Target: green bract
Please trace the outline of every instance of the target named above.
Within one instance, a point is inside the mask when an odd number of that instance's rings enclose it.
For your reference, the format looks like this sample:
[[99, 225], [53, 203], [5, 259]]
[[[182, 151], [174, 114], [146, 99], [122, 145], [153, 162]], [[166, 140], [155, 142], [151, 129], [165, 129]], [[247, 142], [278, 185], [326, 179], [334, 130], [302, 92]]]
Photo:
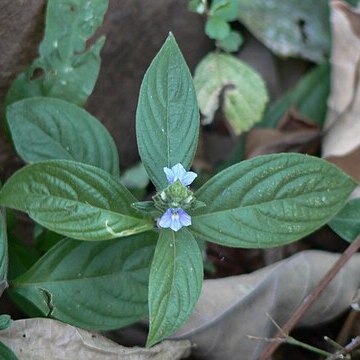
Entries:
[[[146, 73], [141, 87], [136, 120], [137, 141], [142, 162], [157, 191], [152, 201], [140, 202], [120, 182], [116, 148], [109, 134], [97, 120], [83, 110], [62, 100], [39, 97], [16, 102], [7, 109], [7, 119], [15, 147], [21, 157], [30, 163], [11, 177], [0, 191], [0, 205], [24, 211], [39, 224], [64, 237], [27, 271], [10, 282], [10, 295], [28, 314], [52, 317], [81, 327], [104, 330], [124, 326], [149, 315], [150, 327], [147, 345], [151, 346], [169, 336], [185, 323], [193, 311], [201, 291], [204, 262], [197, 242], [204, 240], [235, 247], [255, 248], [272, 247], [296, 241], [328, 222], [345, 204], [356, 183], [341, 170], [321, 159], [297, 154], [281, 154], [258, 157], [235, 165], [217, 174], [194, 193], [189, 187], [197, 174], [187, 171], [191, 166], [196, 150], [199, 132], [199, 114], [195, 91], [189, 70], [175, 40], [171, 33]], [[213, 53], [204, 60], [197, 72], [197, 85], [201, 109], [210, 122], [218, 106], [218, 97], [225, 85], [232, 85], [225, 92], [224, 111], [236, 134], [245, 131], [261, 118], [267, 99], [266, 89], [261, 78], [251, 69], [228, 55]], [[1, 216], [0, 231], [1, 280], [5, 275], [6, 247], [5, 222]], [[218, 2], [213, 13], [228, 21], [227, 6], [233, 2]], [[14, 99], [14, 91], [20, 86], [18, 94], [32, 92], [28, 84], [21, 88], [22, 74], [8, 95]], [[83, 48], [83, 43], [75, 37], [68, 45], [66, 55]], [[52, 54], [47, 34], [41, 49], [42, 61]], [[206, 82], [209, 71], [216, 71], [223, 80]], [[39, 94], [36, 87], [32, 95], [60, 95], [51, 92]], [[90, 36], [96, 27], [90, 27], [83, 35]], [[86, 92], [74, 101], [84, 103]], [[234, 73], [241, 74], [241, 80], [232, 77]], [[97, 68], [92, 70], [91, 75], [96, 77]], [[106, 6], [100, 0], [95, 5]]]

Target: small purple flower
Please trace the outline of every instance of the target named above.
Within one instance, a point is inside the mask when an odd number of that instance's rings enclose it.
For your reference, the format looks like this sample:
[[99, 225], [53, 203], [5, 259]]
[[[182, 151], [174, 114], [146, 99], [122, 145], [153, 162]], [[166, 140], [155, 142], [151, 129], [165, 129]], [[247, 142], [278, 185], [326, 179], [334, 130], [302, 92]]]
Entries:
[[186, 171], [182, 164], [178, 163], [171, 168], [172, 169], [165, 167], [163, 169], [170, 184], [172, 184], [176, 181], [178, 180], [185, 186], [189, 186], [194, 180], [197, 176], [198, 175], [194, 172], [190, 171]]
[[182, 228], [183, 227], [191, 225], [191, 216], [185, 212], [182, 208], [171, 208], [166, 210], [166, 211], [161, 217], [158, 223], [159, 226], [163, 228], [171, 228], [172, 230], [176, 232]]

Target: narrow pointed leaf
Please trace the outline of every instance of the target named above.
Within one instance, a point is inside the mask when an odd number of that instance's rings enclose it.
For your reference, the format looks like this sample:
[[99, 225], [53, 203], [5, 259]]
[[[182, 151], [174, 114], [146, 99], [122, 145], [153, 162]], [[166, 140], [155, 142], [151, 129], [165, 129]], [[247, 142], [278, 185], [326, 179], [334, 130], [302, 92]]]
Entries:
[[111, 136], [103, 125], [95, 118], [81, 108], [62, 100], [46, 98], [31, 98], [14, 103], [7, 108], [7, 119], [16, 150], [24, 161], [31, 163], [43, 160], [60, 159], [73, 160], [100, 167], [115, 176], [119, 176], [119, 162], [117, 148]]
[[148, 312], [147, 301], [149, 272], [157, 237], [155, 232], [147, 232], [143, 234], [131, 236], [121, 240], [117, 239], [103, 242], [85, 242], [68, 239], [63, 240], [51, 249], [26, 273], [12, 282], [9, 291], [13, 299], [27, 312], [33, 315], [29, 308], [37, 309], [39, 315], [52, 317], [67, 323], [85, 328], [104, 330], [118, 328], [136, 321], [146, 316]]
[[35, 59], [31, 66], [18, 76], [10, 88], [6, 98], [7, 104], [29, 97], [40, 96], [60, 98], [79, 105], [83, 105], [93, 90], [100, 68], [100, 52], [104, 44], [105, 37], [99, 38], [91, 47], [87, 48], [87, 42], [101, 24], [108, 5], [108, 0], [47, 0], [47, 6], [45, 34], [39, 49], [39, 57]]
[[175, 332], [190, 316], [200, 294], [203, 276], [203, 266], [201, 252], [195, 239], [189, 231], [183, 228], [178, 233], [171, 230], [161, 230], [151, 267], [149, 283], [149, 306], [150, 328], [147, 342], [147, 346], [151, 346]]
[[152, 62], [146, 73], [142, 83], [136, 117], [137, 117], [136, 128], [139, 153], [150, 178], [158, 190], [167, 187], [167, 181], [163, 171], [163, 167], [171, 167], [180, 162], [186, 169], [190, 167], [196, 150], [199, 130], [199, 115], [196, 96], [190, 73], [174, 37], [170, 34], [161, 49]]
[[153, 221], [148, 218], [141, 217], [130, 205], [137, 200], [116, 179], [103, 170], [92, 166], [65, 160], [50, 160], [29, 165], [18, 171], [4, 186], [0, 194], [0, 204], [12, 208], [27, 212], [29, 216], [42, 225], [58, 233], [80, 240], [105, 240], [146, 231], [153, 228]]
[[209, 241], [229, 246], [249, 248], [255, 248], [272, 247], [292, 242], [309, 234], [326, 223], [344, 206], [347, 199], [356, 186], [355, 182], [341, 170], [329, 163], [318, 158], [297, 154], [277, 154], [262, 156], [239, 163], [219, 173], [199, 189], [195, 194], [198, 200], [206, 202], [207, 206], [195, 211], [191, 228], [194, 234]]

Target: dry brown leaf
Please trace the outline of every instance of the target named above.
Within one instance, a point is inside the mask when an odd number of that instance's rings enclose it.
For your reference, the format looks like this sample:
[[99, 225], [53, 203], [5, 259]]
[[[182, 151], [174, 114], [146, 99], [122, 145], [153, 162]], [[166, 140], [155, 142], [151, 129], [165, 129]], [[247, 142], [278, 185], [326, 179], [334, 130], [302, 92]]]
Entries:
[[159, 360], [170, 359], [175, 360], [189, 357], [191, 345], [189, 341], [165, 341], [149, 349], [137, 347], [129, 348], [123, 347], [100, 335], [91, 333], [81, 329], [50, 319], [32, 318], [34, 319], [18, 320], [14, 321], [11, 327], [0, 332], [0, 341], [9, 347], [18, 356], [19, 360], [121, 360], [148, 360], [146, 359]]
[[333, 42], [331, 58], [332, 68], [331, 91], [328, 106], [328, 112], [325, 124], [325, 135], [323, 143], [323, 157], [327, 158], [331, 156], [342, 156], [351, 152], [360, 145], [360, 123], [359, 119], [360, 109], [360, 79], [359, 75], [360, 53], [360, 12], [356, 9], [351, 7], [343, 1], [336, 0], [331, 2], [332, 14], [331, 12], [332, 35]]
[[245, 146], [245, 158], [251, 158], [260, 155], [285, 152], [291, 152], [313, 154], [317, 153], [320, 143], [320, 129], [318, 125], [303, 117], [292, 107], [285, 115], [283, 119], [279, 123], [276, 129], [266, 128], [255, 128], [248, 133]]
[[[277, 330], [267, 315], [268, 313], [280, 326], [288, 319], [304, 298], [316, 285], [335, 262], [339, 255], [320, 251], [305, 251], [287, 259], [248, 275], [243, 275], [205, 281], [200, 299], [191, 318], [177, 334], [176, 339], [190, 339], [194, 345], [193, 353], [203, 359], [212, 360], [231, 360], [235, 359], [248, 360], [257, 360], [265, 345], [266, 341], [250, 339], [248, 335], [262, 338], [274, 336]], [[352, 304], [354, 295], [360, 286], [360, 254], [356, 254], [334, 279], [316, 302], [299, 322], [298, 326], [311, 326], [320, 324], [337, 316]]]

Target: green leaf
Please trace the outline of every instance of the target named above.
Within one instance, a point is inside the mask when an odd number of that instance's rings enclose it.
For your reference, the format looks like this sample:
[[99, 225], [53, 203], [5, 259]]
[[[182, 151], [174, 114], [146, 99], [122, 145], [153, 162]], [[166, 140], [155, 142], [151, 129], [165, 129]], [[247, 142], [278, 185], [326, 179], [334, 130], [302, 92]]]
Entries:
[[206, 0], [190, 0], [188, 4], [188, 7], [189, 11], [197, 13], [201, 15], [205, 13], [205, 9], [206, 9], [204, 4]]
[[161, 216], [161, 212], [157, 207], [156, 209], [155, 205], [153, 201], [145, 201], [141, 202], [136, 202], [132, 204], [132, 207], [142, 214], [150, 216], [154, 218], [157, 218]]
[[8, 259], [8, 253], [7, 232], [6, 224], [5, 209], [1, 207], [0, 207], [0, 297], [3, 292], [7, 286]]
[[238, 19], [261, 41], [275, 53], [281, 56], [302, 57], [319, 63], [327, 59], [330, 49], [329, 1], [327, 0], [304, 0], [300, 1], [296, 0], [237, 0], [239, 6]]
[[266, 112], [262, 121], [257, 125], [260, 127], [275, 127], [289, 109], [294, 105], [300, 114], [322, 126], [324, 122], [327, 110], [327, 100], [330, 88], [330, 67], [328, 62], [317, 67], [305, 74], [295, 86], [294, 88], [289, 91], [272, 105]]
[[8, 278], [11, 280], [24, 273], [39, 259], [40, 255], [37, 250], [30, 246], [25, 244], [14, 236], [10, 234], [9, 237], [8, 247], [9, 261]]
[[15, 215], [15, 211], [8, 208], [6, 211], [7, 235], [8, 239], [8, 272], [7, 277], [11, 280], [25, 272], [39, 259], [40, 255], [35, 247], [24, 243], [16, 234], [17, 230], [21, 225]]
[[37, 262], [28, 272], [11, 283], [9, 291], [11, 295], [24, 310], [28, 311], [28, 302], [44, 316], [48, 316], [79, 327], [100, 330], [107, 330], [121, 327], [139, 320], [147, 315], [148, 278], [157, 236], [154, 232], [147, 232], [143, 234], [131, 236], [121, 240], [117, 239], [103, 242], [85, 242], [65, 239], [56, 245]]
[[103, 170], [89, 165], [65, 160], [50, 160], [26, 166], [13, 175], [4, 186], [0, 194], [0, 203], [5, 206], [27, 212], [32, 219], [51, 230], [69, 237], [81, 240], [105, 240], [129, 235], [153, 229], [153, 221], [149, 218], [142, 218], [130, 205], [137, 200], [116, 179]]
[[151, 346], [175, 332], [190, 316], [201, 292], [203, 273], [202, 255], [195, 239], [188, 230], [183, 228], [178, 232], [161, 229], [160, 236], [155, 251], [154, 258], [151, 267], [149, 282], [149, 306], [150, 328], [146, 346]]
[[230, 27], [228, 23], [220, 17], [214, 16], [210, 16], [206, 22], [205, 28], [205, 32], [208, 36], [209, 38], [219, 40], [225, 39], [230, 33]]
[[219, 173], [199, 189], [195, 194], [197, 199], [206, 202], [207, 206], [196, 211], [192, 216], [193, 223], [191, 227], [193, 233], [203, 239], [216, 243], [229, 246], [249, 248], [261, 248], [278, 246], [295, 241], [312, 232], [329, 221], [344, 205], [348, 197], [356, 186], [356, 182], [332, 164], [318, 158], [297, 154], [277, 154], [261, 156], [237, 164]]
[[237, 19], [238, 17], [239, 9], [240, 5], [239, 0], [214, 0], [211, 2], [210, 13], [219, 17], [220, 17], [226, 21], [233, 21]]
[[108, 0], [95, 0], [91, 1], [85, 0], [48, 0], [47, 7], [45, 35], [39, 49], [39, 56], [30, 67], [18, 76], [10, 88], [6, 99], [9, 104], [27, 97], [42, 96], [60, 98], [79, 105], [83, 105], [88, 97], [92, 92], [100, 69], [100, 51], [105, 41], [104, 37], [99, 38], [92, 46], [87, 49], [87, 41], [101, 24], [108, 5]]
[[242, 44], [243, 42], [243, 38], [239, 32], [235, 31], [231, 31], [226, 38], [225, 38], [221, 40], [216, 43], [218, 47], [227, 52], [237, 52]]
[[144, 77], [141, 87], [136, 117], [136, 127], [138, 147], [141, 158], [150, 178], [158, 190], [165, 188], [168, 184], [163, 168], [173, 166], [180, 162], [187, 170], [191, 166], [197, 145], [199, 129], [199, 114], [195, 91], [192, 82], [191, 75], [174, 37], [171, 33], [152, 62]]
[[0, 360], [19, 360], [17, 356], [13, 353], [13, 351], [4, 344], [1, 341], [0, 343]]
[[243, 132], [248, 130], [257, 122], [261, 120], [268, 98], [267, 91], [264, 82], [258, 73], [235, 57], [226, 54], [210, 53], [199, 64], [195, 72], [194, 81], [199, 103], [200, 109], [204, 117], [203, 123], [208, 124], [213, 121], [215, 112], [217, 111], [220, 105], [220, 98], [223, 94], [223, 109], [225, 116], [233, 130], [235, 134], [239, 135]]
[[7, 119], [16, 150], [22, 159], [29, 163], [45, 160], [56, 159], [74, 160], [99, 167], [115, 176], [119, 176], [119, 162], [117, 148], [111, 136], [103, 125], [95, 118], [83, 109], [65, 101], [47, 98], [31, 98], [14, 103], [7, 108]]
[[342, 209], [339, 213], [336, 214], [334, 218], [332, 218], [328, 225], [340, 236], [346, 241], [351, 242], [355, 240], [360, 234], [360, 199], [353, 199], [348, 202]]
[[36, 223], [34, 225], [34, 236], [35, 244], [34, 244], [36, 249], [40, 254], [44, 254], [45, 253], [52, 247], [63, 239], [64, 239], [64, 236], [51, 231]]
[[122, 175], [120, 181], [121, 179], [122, 184], [128, 188], [129, 189], [143, 189], [147, 187], [149, 183], [149, 178], [145, 168], [143, 164], [141, 162], [126, 170]]
[[6, 314], [2, 314], [1, 316], [0, 314], [0, 330], [3, 330], [9, 328], [11, 326], [13, 321], [12, 320], [10, 315]]

